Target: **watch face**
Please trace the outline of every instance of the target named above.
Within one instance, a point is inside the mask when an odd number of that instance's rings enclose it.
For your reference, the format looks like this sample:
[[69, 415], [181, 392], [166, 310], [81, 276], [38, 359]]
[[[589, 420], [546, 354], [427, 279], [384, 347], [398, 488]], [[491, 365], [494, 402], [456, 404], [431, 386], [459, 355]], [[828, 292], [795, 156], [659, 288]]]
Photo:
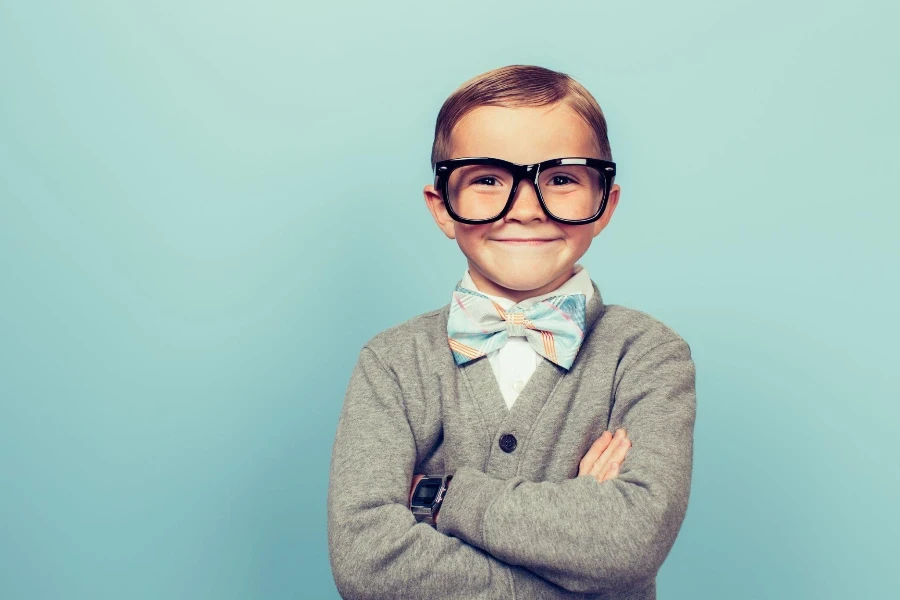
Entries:
[[421, 481], [417, 486], [411, 502], [411, 506], [430, 506], [433, 502], [441, 486], [441, 482], [440, 478], [435, 480]]

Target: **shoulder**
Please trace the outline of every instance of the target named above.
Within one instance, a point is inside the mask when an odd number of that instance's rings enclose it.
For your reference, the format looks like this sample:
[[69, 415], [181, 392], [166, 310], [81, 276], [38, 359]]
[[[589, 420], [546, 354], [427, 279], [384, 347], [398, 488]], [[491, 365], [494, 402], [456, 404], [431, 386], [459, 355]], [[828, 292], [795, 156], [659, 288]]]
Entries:
[[447, 320], [449, 312], [449, 304], [417, 315], [377, 333], [364, 344], [363, 350], [367, 349], [374, 353], [384, 365], [395, 371], [397, 365], [414, 368], [440, 356], [452, 358], [447, 341]]
[[672, 327], [661, 320], [643, 311], [622, 305], [610, 304], [605, 306], [604, 312], [591, 333], [591, 337], [597, 336], [605, 341], [613, 341], [620, 349], [620, 360], [623, 367], [632, 362], [636, 361], [643, 355], [659, 346], [666, 344], [674, 351], [684, 352], [690, 357], [690, 347], [687, 341]]

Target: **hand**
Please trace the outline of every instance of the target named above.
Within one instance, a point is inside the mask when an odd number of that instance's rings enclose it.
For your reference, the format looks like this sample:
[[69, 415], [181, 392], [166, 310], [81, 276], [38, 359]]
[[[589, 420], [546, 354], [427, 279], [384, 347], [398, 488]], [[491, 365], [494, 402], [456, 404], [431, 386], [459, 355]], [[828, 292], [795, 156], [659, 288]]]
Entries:
[[619, 428], [613, 436], [609, 431], [604, 431], [600, 437], [594, 442], [580, 462], [578, 476], [587, 475], [593, 476], [600, 482], [616, 477], [619, 472], [619, 468], [626, 455], [631, 443], [624, 428]]

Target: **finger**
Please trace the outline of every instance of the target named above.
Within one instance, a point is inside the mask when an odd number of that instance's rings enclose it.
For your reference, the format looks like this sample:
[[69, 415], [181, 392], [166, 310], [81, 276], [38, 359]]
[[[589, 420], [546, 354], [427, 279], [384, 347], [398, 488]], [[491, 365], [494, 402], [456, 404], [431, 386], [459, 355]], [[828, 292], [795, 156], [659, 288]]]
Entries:
[[[631, 441], [626, 437], [621, 440], [619, 445], [613, 452], [611, 456], [605, 473], [601, 472], [603, 480], [609, 479], [617, 476], [621, 471], [621, 466], [627, 453], [631, 446]], [[613, 465], [617, 466], [614, 471]]]
[[599, 480], [602, 484], [602, 482], [617, 477], [619, 473], [619, 463], [612, 461], [608, 464], [604, 473], [600, 476]]
[[598, 459], [603, 451], [605, 450], [613, 436], [609, 431], [605, 431], [596, 439], [582, 459], [579, 465], [579, 474], [588, 472]]
[[623, 428], [619, 428], [606, 448], [591, 467], [590, 472], [596, 476], [605, 468], [610, 459], [612, 453], [624, 437], [626, 437], [626, 433]]
[[[614, 448], [605, 465], [598, 469], [597, 476], [601, 481], [615, 477], [621, 472], [621, 467], [628, 450], [631, 446], [631, 441], [625, 436], [620, 441], [618, 445]], [[614, 463], [616, 466], [616, 472], [610, 475], [609, 470]]]
[[608, 464], [611, 455], [622, 439], [626, 438], [627, 434], [623, 428], [618, 428], [609, 443], [591, 467], [591, 471], [596, 474]]

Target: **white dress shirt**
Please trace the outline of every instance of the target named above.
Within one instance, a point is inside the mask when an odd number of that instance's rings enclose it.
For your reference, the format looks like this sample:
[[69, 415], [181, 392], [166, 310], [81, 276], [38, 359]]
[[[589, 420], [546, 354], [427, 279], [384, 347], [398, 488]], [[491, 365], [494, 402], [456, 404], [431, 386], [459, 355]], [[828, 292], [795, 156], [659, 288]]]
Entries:
[[[537, 352], [524, 336], [513, 336], [503, 346], [489, 353], [487, 357], [493, 370], [508, 408], [512, 407], [515, 401], [541, 360], [547, 360]], [[559, 287], [551, 292], [523, 300], [517, 303], [503, 297], [487, 294], [476, 287], [467, 269], [460, 283], [462, 287], [478, 291], [496, 302], [506, 310], [516, 305], [525, 309], [548, 297], [561, 294], [584, 293], [588, 302], [593, 294], [593, 286], [586, 269], [580, 263], [573, 266], [573, 275]]]

